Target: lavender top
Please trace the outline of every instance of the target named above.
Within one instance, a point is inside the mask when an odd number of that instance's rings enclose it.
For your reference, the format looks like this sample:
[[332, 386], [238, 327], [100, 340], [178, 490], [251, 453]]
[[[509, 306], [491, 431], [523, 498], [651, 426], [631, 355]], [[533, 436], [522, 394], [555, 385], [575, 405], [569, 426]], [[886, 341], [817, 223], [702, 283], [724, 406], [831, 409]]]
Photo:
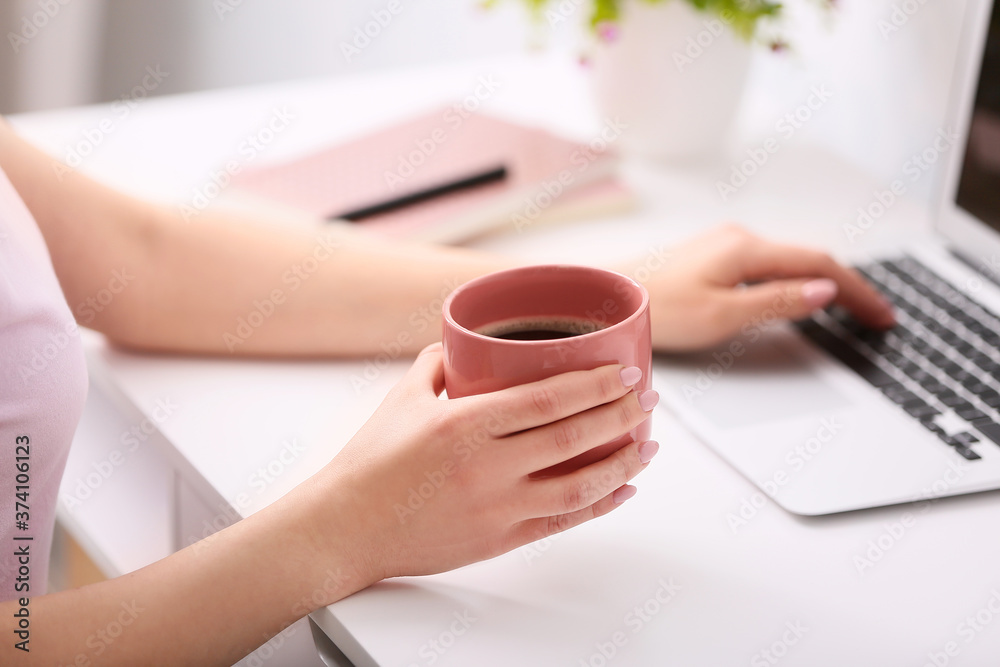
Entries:
[[43, 237], [33, 217], [5, 174], [0, 169], [0, 601], [45, 594], [57, 496], [68, 452], [87, 394], [87, 375], [78, 328], [60, 287]]

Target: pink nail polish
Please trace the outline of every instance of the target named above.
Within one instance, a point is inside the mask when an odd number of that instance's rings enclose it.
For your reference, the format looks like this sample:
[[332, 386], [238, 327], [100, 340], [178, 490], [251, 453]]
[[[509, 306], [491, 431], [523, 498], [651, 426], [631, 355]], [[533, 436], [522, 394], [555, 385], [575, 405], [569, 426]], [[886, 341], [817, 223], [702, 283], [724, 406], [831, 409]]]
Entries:
[[659, 394], [654, 390], [646, 390], [639, 394], [638, 399], [640, 406], [644, 412], [649, 412], [656, 406], [659, 400]]
[[625, 387], [631, 387], [638, 383], [642, 377], [642, 371], [637, 367], [625, 367], [620, 372], [621, 381]]
[[805, 283], [801, 288], [801, 296], [804, 303], [810, 308], [814, 309], [826, 306], [836, 295], [838, 290], [838, 286], [833, 280], [822, 278]]
[[612, 497], [615, 504], [621, 504], [635, 495], [637, 491], [636, 487], [630, 485], [626, 485], [618, 489], [614, 492]]
[[658, 442], [654, 441], [647, 441], [639, 446], [638, 452], [640, 463], [644, 464], [649, 462], [656, 454], [658, 452], [659, 446]]

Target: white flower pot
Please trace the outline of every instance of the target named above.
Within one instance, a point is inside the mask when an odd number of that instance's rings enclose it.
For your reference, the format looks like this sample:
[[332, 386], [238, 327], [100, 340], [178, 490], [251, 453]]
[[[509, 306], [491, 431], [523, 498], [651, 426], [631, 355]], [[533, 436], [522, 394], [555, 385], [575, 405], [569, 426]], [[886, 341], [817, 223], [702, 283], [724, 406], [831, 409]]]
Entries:
[[625, 153], [666, 161], [685, 162], [709, 161], [723, 152], [732, 130], [747, 76], [751, 54], [750, 45], [740, 38], [716, 15], [696, 11], [686, 0], [669, 0], [661, 4], [633, 1], [625, 4], [615, 38], [597, 43], [593, 59], [593, 90], [601, 117], [620, 118], [628, 127], [622, 136], [620, 146]]

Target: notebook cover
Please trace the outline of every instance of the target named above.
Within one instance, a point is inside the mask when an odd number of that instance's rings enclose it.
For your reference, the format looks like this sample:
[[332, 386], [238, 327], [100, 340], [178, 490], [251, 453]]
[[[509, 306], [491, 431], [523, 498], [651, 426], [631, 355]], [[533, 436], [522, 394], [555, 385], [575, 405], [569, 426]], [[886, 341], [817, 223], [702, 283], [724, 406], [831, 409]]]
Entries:
[[[233, 186], [254, 197], [260, 197], [323, 218], [439, 185], [499, 166], [507, 167], [507, 177], [500, 181], [457, 192], [368, 218], [352, 225], [378, 236], [426, 241], [451, 242], [474, 236], [497, 226], [530, 224], [549, 215], [567, 194], [577, 190], [576, 206], [583, 200], [582, 186], [610, 180], [617, 168], [617, 156], [611, 151], [597, 152], [585, 145], [564, 139], [549, 132], [477, 113], [468, 114], [450, 106], [293, 161], [245, 170], [234, 176]], [[624, 187], [616, 181], [614, 186], [604, 183], [602, 190], [620, 192]]]

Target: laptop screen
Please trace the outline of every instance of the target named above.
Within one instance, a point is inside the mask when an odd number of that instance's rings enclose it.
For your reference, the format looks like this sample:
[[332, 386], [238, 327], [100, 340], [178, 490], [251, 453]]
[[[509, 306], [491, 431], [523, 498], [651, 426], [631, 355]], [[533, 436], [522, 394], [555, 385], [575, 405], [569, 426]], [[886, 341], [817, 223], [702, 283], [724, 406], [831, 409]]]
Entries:
[[994, 4], [978, 83], [966, 149], [956, 197], [957, 205], [1000, 233], [1000, 15], [998, 4]]

